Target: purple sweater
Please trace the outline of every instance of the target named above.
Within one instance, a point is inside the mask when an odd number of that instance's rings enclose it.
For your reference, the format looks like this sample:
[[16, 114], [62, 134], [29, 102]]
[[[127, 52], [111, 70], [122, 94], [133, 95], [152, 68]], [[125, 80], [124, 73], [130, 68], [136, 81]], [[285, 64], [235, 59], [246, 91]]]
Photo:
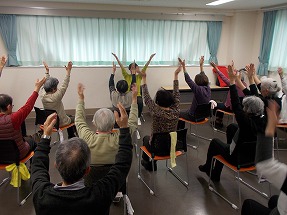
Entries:
[[199, 86], [192, 80], [187, 72], [184, 72], [184, 75], [186, 83], [188, 84], [194, 94], [194, 99], [193, 97], [192, 103], [189, 109], [189, 114], [192, 115], [193, 115], [196, 109], [199, 104], [208, 104], [211, 99], [211, 90], [209, 86]]

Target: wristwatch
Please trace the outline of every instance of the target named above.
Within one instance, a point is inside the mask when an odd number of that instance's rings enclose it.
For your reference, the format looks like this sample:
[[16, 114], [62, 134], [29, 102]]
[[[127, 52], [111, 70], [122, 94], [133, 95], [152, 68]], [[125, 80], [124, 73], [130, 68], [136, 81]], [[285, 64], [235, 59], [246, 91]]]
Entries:
[[43, 135], [42, 138], [50, 140], [51, 138], [51, 136], [47, 135]]

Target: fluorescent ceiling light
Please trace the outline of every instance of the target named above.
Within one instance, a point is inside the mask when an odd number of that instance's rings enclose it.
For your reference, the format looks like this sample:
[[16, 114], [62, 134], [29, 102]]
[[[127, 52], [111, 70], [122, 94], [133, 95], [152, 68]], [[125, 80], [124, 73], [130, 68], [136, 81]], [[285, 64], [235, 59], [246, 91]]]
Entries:
[[226, 3], [233, 1], [235, 0], [219, 0], [212, 2], [205, 5], [214, 6]]

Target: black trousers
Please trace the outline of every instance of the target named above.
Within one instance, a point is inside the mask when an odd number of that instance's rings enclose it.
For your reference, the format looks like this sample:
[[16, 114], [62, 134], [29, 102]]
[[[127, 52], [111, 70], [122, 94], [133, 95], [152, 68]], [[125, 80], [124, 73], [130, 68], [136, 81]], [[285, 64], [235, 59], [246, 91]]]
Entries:
[[[230, 124], [227, 128], [226, 134], [227, 136], [227, 144], [222, 141], [219, 139], [215, 138], [211, 140], [210, 144], [208, 149], [206, 162], [205, 165], [208, 175], [210, 171], [210, 170], [212, 166], [212, 160], [213, 156], [219, 155], [223, 156], [226, 160], [232, 164], [236, 164], [236, 156], [234, 155], [230, 155], [230, 145], [235, 134], [238, 128], [239, 127], [235, 124]], [[221, 173], [224, 165], [220, 162], [216, 162], [215, 166], [212, 172], [213, 177], [218, 178], [220, 178]]]
[[[149, 144], [150, 136], [144, 136], [143, 141], [143, 146], [145, 146], [150, 153], [151, 151], [151, 145]], [[149, 162], [149, 157], [144, 153], [142, 153], [142, 159], [148, 162]]]
[[268, 202], [268, 207], [265, 206], [261, 204], [254, 200], [250, 199], [246, 199], [243, 203], [241, 213], [241, 215], [272, 215], [279, 215], [279, 213], [277, 209], [278, 195], [275, 195], [271, 197]]
[[138, 111], [138, 118], [140, 118], [143, 110], [143, 100], [142, 96], [137, 96]]

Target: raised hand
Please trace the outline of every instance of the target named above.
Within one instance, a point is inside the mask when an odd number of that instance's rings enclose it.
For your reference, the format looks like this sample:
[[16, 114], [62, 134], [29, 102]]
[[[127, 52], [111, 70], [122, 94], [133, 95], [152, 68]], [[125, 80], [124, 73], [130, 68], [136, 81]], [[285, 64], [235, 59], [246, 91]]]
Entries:
[[51, 136], [51, 135], [53, 131], [54, 125], [56, 124], [57, 120], [57, 113], [53, 113], [49, 115], [44, 123], [43, 128], [44, 126], [44, 135], [46, 135]]
[[179, 64], [181, 65], [184, 71], [186, 71], [185, 62], [185, 58], [183, 61], [182, 59], [178, 57]]
[[67, 73], [67, 75], [70, 75], [73, 63], [70, 61], [69, 61], [67, 66], [65, 66]]
[[181, 72], [182, 68], [182, 64], [179, 64], [178, 68], [175, 70], [175, 75], [177, 75]]
[[113, 56], [117, 59], [118, 59], [117, 55], [114, 53], [112, 53]]
[[152, 58], [157, 54], [155, 53], [151, 54], [151, 55], [149, 59], [151, 62]]
[[283, 78], [283, 71], [282, 67], [278, 67], [277, 71], [281, 79]]
[[200, 66], [203, 66], [204, 62], [204, 56], [201, 56], [199, 60]]
[[235, 69], [235, 67], [233, 59], [231, 65], [233, 69], [234, 71]]
[[127, 128], [128, 126], [128, 117], [127, 113], [125, 109], [121, 103], [118, 103], [117, 106], [120, 112], [120, 116], [119, 118], [119, 113], [116, 111], [114, 111], [114, 115], [117, 123], [120, 128]]
[[78, 83], [78, 92], [79, 98], [80, 100], [84, 100], [84, 92], [85, 88], [83, 84], [82, 83]]
[[249, 79], [252, 78], [255, 74], [255, 69], [254, 64], [251, 63], [251, 64], [246, 65], [245, 70], [246, 68], [247, 75]]
[[235, 82], [238, 76], [237, 71], [234, 70], [232, 65], [228, 65], [228, 75], [230, 80], [230, 84], [235, 84]]
[[37, 79], [35, 83], [35, 86], [34, 91], [39, 92], [40, 88], [42, 87], [46, 80], [46, 77], [42, 78], [41, 80]]
[[44, 61], [43, 60], [43, 64], [46, 70], [46, 74], [49, 74], [49, 68], [48, 64]]
[[2, 70], [5, 65], [7, 61], [7, 58], [4, 54], [1, 58], [0, 66], [0, 70], [1, 68]]
[[116, 70], [116, 66], [113, 61], [113, 74], [115, 74]]

